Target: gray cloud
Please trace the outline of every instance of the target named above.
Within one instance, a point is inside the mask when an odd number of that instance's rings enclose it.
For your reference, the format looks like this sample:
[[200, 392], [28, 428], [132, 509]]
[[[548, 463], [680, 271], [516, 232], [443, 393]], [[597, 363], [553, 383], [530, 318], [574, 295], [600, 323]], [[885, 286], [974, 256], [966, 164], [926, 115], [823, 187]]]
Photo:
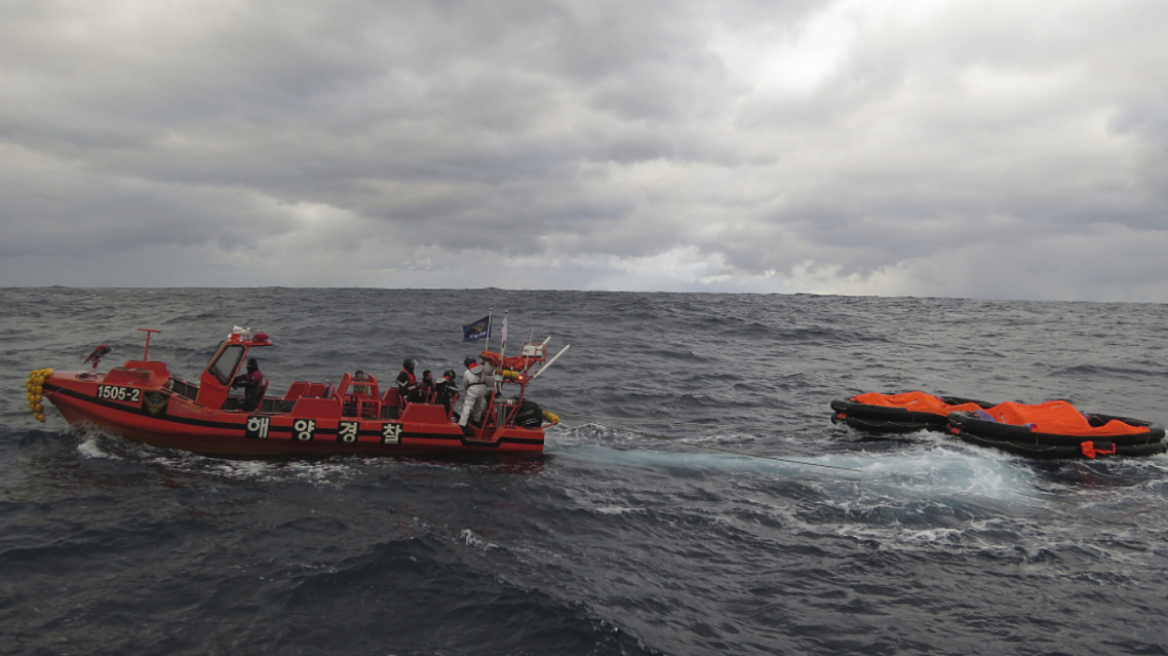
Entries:
[[1149, 1], [1029, 3], [895, 0], [770, 2], [435, 2], [186, 0], [173, 3], [101, 0], [79, 4], [48, 1], [0, 6], [0, 277], [6, 285], [342, 285], [697, 290], [1167, 301], [1168, 95], [1159, 37], [1168, 25], [1168, 7]]

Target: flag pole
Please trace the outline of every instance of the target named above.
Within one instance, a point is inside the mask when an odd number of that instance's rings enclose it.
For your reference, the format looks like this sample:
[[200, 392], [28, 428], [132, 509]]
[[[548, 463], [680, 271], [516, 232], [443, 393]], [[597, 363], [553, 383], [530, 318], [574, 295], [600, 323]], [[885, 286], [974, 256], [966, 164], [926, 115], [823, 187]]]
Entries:
[[501, 337], [500, 360], [498, 368], [499, 372], [495, 379], [494, 384], [495, 392], [498, 393], [500, 389], [500, 381], [502, 377], [502, 371], [505, 369], [504, 362], [506, 342], [507, 322], [507, 315], [510, 310], [505, 310], [501, 333]]
[[503, 323], [501, 333], [501, 346], [500, 355], [501, 359], [504, 354], [506, 344], [507, 320], [507, 315], [510, 310], [505, 310], [504, 315]]
[[487, 332], [487, 341], [485, 350], [489, 351], [489, 347], [490, 345], [492, 328], [493, 318], [493, 308], [490, 308], [489, 310]]

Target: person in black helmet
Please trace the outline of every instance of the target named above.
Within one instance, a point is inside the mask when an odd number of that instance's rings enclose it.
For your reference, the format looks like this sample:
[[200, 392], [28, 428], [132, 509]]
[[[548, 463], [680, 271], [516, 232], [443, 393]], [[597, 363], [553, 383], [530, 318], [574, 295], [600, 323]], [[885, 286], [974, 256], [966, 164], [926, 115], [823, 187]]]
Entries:
[[435, 396], [436, 402], [441, 404], [445, 409], [448, 419], [451, 415], [451, 408], [458, 394], [457, 387], [456, 372], [453, 370], [448, 370], [443, 373], [442, 379], [435, 384]]
[[403, 361], [403, 367], [396, 379], [399, 393], [399, 397], [404, 404], [405, 401], [416, 402], [420, 401], [418, 389], [418, 385], [414, 371], [417, 361], [413, 358], [408, 358]]
[[231, 388], [244, 388], [244, 399], [240, 407], [244, 411], [252, 411], [259, 407], [266, 389], [266, 382], [255, 358], [249, 358], [246, 365], [247, 373], [238, 375], [232, 382]]

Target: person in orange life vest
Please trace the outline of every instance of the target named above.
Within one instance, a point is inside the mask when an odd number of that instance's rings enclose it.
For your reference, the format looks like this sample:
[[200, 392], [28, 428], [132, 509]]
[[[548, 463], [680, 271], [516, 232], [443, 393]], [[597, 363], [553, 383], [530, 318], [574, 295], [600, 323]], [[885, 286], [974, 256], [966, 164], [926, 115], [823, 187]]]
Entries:
[[486, 399], [493, 388], [495, 367], [488, 362], [480, 365], [473, 356], [469, 356], [463, 361], [467, 369], [463, 379], [466, 390], [465, 399], [459, 420], [460, 426], [466, 426], [469, 419], [473, 418], [475, 422], [479, 422], [486, 405]]
[[266, 385], [263, 375], [259, 369], [257, 359], [249, 358], [246, 365], [247, 372], [239, 375], [232, 381], [231, 388], [244, 388], [244, 399], [240, 407], [243, 411], [252, 411], [259, 407], [263, 397]]
[[435, 392], [435, 382], [431, 371], [426, 369], [423, 373], [423, 379], [418, 385], [418, 395], [421, 401], [425, 403], [433, 403]]
[[416, 360], [412, 358], [407, 358], [403, 363], [403, 367], [396, 379], [400, 398], [402, 403], [407, 401], [414, 402], [420, 401], [418, 390], [418, 384], [414, 372], [416, 364]]

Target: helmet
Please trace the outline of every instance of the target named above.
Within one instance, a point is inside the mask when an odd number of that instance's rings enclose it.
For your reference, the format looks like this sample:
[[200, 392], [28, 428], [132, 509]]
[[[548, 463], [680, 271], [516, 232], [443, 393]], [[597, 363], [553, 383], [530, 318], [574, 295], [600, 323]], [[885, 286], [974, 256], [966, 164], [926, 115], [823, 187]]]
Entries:
[[254, 358], [249, 358], [247, 362], [247, 370], [250, 372], [256, 371], [258, 368], [258, 361]]
[[477, 362], [475, 357], [473, 356], [467, 356], [464, 360], [464, 366], [468, 366], [469, 367], [472, 363], [476, 363]]
[[413, 358], [408, 358], [403, 361], [403, 367], [408, 370], [412, 371], [418, 362]]
[[453, 379], [456, 377], [456, 373], [454, 370], [450, 369], [451, 370], [446, 370], [443, 374], [444, 377], [449, 377], [447, 378]]

